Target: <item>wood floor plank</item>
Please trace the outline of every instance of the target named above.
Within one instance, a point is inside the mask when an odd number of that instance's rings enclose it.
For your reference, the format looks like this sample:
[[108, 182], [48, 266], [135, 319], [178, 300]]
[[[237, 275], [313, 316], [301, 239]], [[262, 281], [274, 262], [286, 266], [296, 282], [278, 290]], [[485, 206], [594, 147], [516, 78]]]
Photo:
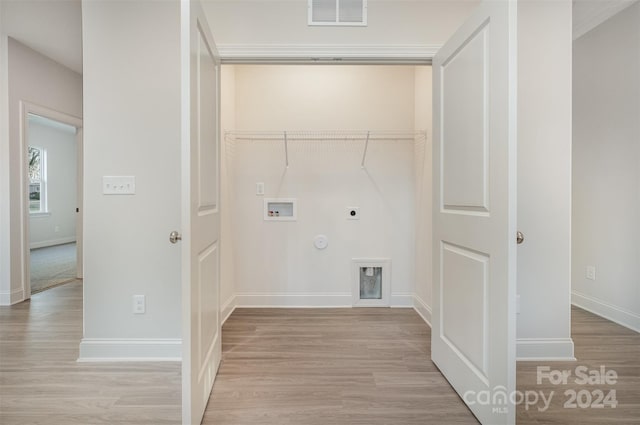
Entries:
[[[476, 420], [430, 360], [430, 330], [413, 310], [406, 309], [237, 309], [223, 327], [223, 359], [205, 415], [203, 424], [256, 425], [378, 425], [476, 424]], [[77, 363], [78, 345], [82, 335], [82, 283], [78, 281], [37, 294], [30, 302], [0, 309], [0, 425], [142, 424], [157, 425], [180, 423], [181, 377], [179, 363]], [[640, 335], [580, 309], [572, 308], [572, 326], [577, 362], [543, 363], [518, 363], [518, 391], [554, 391], [556, 395], [547, 411], [517, 406], [517, 424], [533, 425], [559, 424], [640, 424]], [[536, 384], [537, 366], [548, 366], [552, 369], [575, 369], [579, 364], [595, 370], [602, 365], [617, 371], [619, 378], [615, 386], [594, 386], [587, 389], [616, 389], [619, 405], [616, 409], [564, 408], [565, 390], [584, 390], [586, 386]]]
[[102, 363], [77, 363], [78, 349], [82, 334], [82, 281], [75, 281], [34, 295], [31, 301], [0, 309], [0, 425], [25, 425], [122, 424], [126, 425], [147, 424], [179, 424], [181, 415], [181, 375], [179, 362], [147, 363], [134, 362]]

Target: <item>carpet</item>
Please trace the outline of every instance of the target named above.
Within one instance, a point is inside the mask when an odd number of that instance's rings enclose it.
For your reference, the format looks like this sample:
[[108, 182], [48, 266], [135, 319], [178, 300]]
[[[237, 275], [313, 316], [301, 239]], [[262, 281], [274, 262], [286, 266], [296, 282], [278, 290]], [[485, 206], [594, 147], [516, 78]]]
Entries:
[[31, 293], [34, 294], [50, 288], [76, 279], [76, 243], [70, 243], [56, 246], [35, 249], [31, 250], [31, 266], [30, 270], [31, 278]]

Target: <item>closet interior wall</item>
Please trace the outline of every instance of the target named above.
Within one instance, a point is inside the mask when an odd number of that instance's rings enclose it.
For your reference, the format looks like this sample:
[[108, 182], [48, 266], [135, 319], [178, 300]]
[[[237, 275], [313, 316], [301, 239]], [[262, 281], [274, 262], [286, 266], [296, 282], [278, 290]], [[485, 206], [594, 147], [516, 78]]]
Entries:
[[[424, 227], [425, 221], [430, 223], [430, 186], [425, 186], [430, 169], [425, 129], [416, 127], [430, 122], [430, 92], [417, 94], [416, 90], [430, 88], [430, 68], [408, 66], [223, 65], [222, 70], [222, 129], [223, 133], [222, 200], [228, 205], [222, 219], [222, 307], [224, 317], [236, 306], [350, 306], [352, 302], [352, 258], [391, 258], [391, 306], [413, 307], [416, 289], [416, 253], [424, 254]], [[288, 222], [264, 221], [262, 200], [266, 198], [296, 198], [298, 205], [297, 220]], [[329, 246], [322, 251], [314, 247], [313, 238], [320, 234], [327, 235]], [[347, 218], [347, 207], [359, 207], [361, 219], [352, 221]], [[367, 151], [365, 168], [361, 166], [367, 131], [372, 135]], [[289, 131], [288, 149], [289, 167], [285, 166], [284, 130]], [[264, 183], [264, 197], [256, 194], [256, 183]], [[422, 275], [421, 299], [429, 297]], [[420, 272], [430, 276], [430, 272], [422, 262]], [[429, 115], [416, 120], [416, 113]], [[422, 215], [417, 221], [416, 210]], [[426, 196], [429, 201], [417, 200]]]

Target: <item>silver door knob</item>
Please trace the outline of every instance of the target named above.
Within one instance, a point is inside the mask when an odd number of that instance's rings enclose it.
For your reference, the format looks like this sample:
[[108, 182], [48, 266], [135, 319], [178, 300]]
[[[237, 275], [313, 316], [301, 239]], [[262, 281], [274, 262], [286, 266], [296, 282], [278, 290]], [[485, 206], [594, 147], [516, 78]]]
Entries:
[[523, 243], [525, 239], [524, 235], [521, 231], [517, 231], [517, 244], [521, 244]]
[[182, 240], [182, 236], [176, 231], [172, 231], [169, 236], [169, 241], [173, 244], [177, 243], [180, 240]]

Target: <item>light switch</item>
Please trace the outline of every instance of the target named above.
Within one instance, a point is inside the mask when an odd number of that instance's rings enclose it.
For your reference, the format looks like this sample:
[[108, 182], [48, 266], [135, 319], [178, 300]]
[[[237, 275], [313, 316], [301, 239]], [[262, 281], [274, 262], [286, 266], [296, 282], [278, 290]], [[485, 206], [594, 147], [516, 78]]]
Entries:
[[135, 194], [135, 176], [103, 176], [103, 194], [108, 195], [130, 195]]

